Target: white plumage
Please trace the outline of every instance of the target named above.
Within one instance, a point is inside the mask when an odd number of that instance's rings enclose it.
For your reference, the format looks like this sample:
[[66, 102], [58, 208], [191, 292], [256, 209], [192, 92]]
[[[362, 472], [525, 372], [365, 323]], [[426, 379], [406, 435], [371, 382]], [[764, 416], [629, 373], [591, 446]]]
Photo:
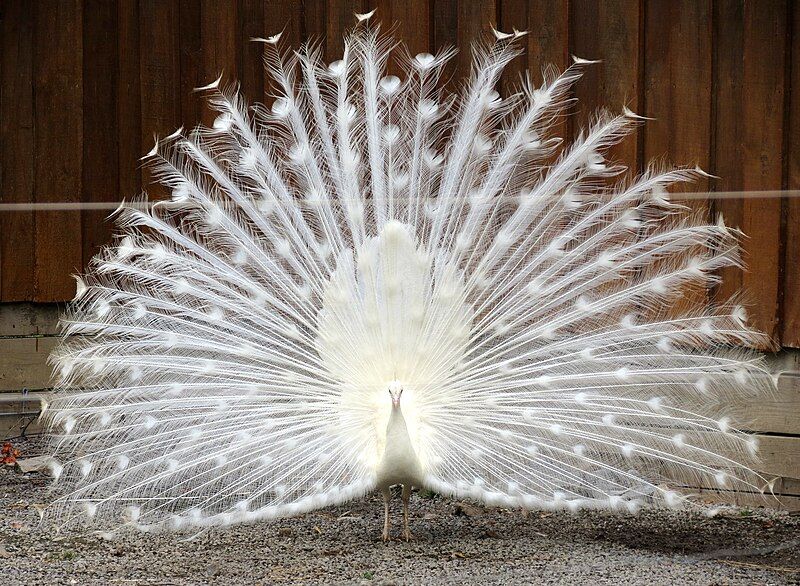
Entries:
[[[684, 299], [716, 283], [719, 268], [739, 264], [737, 232], [719, 223], [709, 225], [665, 197], [668, 185], [702, 175], [700, 169], [648, 170], [634, 181], [609, 186], [625, 169], [606, 160], [603, 154], [638, 123], [636, 114], [601, 114], [569, 147], [551, 133], [553, 124], [571, 103], [570, 90], [589, 62], [579, 59], [561, 75], [547, 69], [541, 88], [524, 78], [515, 94], [501, 97], [495, 90], [503, 67], [520, 52], [512, 34], [475, 47], [472, 76], [455, 99], [442, 94], [440, 79], [452, 51], [410, 56], [365, 19], [347, 39], [342, 60], [325, 65], [314, 45], [285, 54], [272, 36], [265, 45], [278, 94], [271, 107], [248, 108], [216, 82], [206, 88], [219, 115], [213, 127], [166, 137], [149, 156], [172, 197], [144, 211], [124, 206], [118, 213], [121, 240], [95, 258], [63, 323], [67, 340], [55, 356], [60, 389], [46, 413], [58, 462], [53, 466], [61, 496], [52, 508], [59, 521], [69, 522], [83, 512], [112, 528], [126, 521], [142, 529], [204, 527], [290, 515], [350, 500], [379, 488], [388, 498], [389, 485], [403, 484], [406, 504], [412, 485], [495, 505], [540, 508], [604, 507], [632, 511], [645, 504], [681, 505], [685, 485], [758, 490], [767, 482], [751, 470], [755, 441], [735, 428], [726, 408], [742, 396], [769, 393], [773, 381], [755, 355], [740, 347], [763, 340], [745, 324], [746, 315], [739, 303], [694, 307]], [[404, 76], [385, 75], [391, 52], [398, 55]]]

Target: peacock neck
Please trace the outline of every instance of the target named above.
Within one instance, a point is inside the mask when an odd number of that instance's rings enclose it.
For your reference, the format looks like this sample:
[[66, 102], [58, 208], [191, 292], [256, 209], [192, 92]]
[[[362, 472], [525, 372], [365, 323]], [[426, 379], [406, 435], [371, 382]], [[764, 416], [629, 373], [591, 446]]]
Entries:
[[410, 484], [419, 485], [421, 477], [421, 466], [411, 440], [401, 406], [393, 406], [386, 430], [386, 442], [384, 452], [378, 470], [378, 482], [380, 486], [390, 486], [396, 484]]

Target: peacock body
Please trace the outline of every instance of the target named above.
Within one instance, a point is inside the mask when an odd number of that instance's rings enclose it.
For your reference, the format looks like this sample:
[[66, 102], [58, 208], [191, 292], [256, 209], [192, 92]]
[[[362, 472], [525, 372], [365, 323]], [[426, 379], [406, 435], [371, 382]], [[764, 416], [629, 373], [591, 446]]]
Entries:
[[[217, 82], [205, 88], [219, 116], [213, 126], [166, 137], [147, 156], [173, 196], [148, 208], [124, 205], [117, 213], [121, 238], [94, 259], [62, 324], [67, 340], [54, 356], [59, 389], [45, 414], [51, 430], [59, 496], [50, 511], [63, 523], [87, 514], [102, 526], [130, 523], [141, 529], [204, 527], [292, 515], [349, 500], [379, 488], [387, 497], [393, 484], [403, 484], [406, 504], [412, 485], [493, 505], [533, 508], [600, 507], [631, 511], [648, 504], [687, 505], [681, 486], [762, 489], [766, 481], [751, 470], [756, 447], [752, 437], [737, 430], [725, 411], [744, 396], [769, 393], [773, 381], [756, 356], [742, 347], [763, 340], [747, 323], [742, 304], [686, 303], [717, 282], [719, 268], [740, 265], [736, 231], [719, 222], [710, 225], [666, 197], [667, 186], [702, 175], [700, 169], [649, 169], [633, 181], [612, 183], [625, 169], [606, 160], [603, 154], [639, 122], [637, 115], [601, 113], [569, 147], [551, 133], [554, 124], [572, 102], [570, 90], [589, 62], [578, 59], [562, 74], [547, 70], [540, 88], [524, 77], [514, 94], [502, 98], [495, 90], [504, 67], [519, 53], [515, 32], [476, 46], [471, 77], [455, 99], [445, 95], [440, 79], [453, 50], [411, 56], [364, 18], [346, 40], [343, 59], [326, 65], [313, 43], [292, 54], [281, 50], [277, 36], [263, 41], [277, 94], [271, 107], [249, 108]], [[404, 72], [403, 79], [384, 72], [393, 52]]]

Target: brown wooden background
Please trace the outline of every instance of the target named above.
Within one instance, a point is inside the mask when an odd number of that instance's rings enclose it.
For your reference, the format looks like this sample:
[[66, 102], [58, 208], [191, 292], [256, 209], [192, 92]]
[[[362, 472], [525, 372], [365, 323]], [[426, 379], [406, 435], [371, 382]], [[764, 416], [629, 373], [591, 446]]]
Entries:
[[[490, 25], [529, 30], [526, 56], [513, 63], [514, 75], [528, 67], [536, 73], [546, 62], [564, 68], [571, 54], [603, 60], [577, 85], [578, 115], [564, 129], [574, 133], [597, 106], [619, 110], [625, 104], [640, 114], [656, 117], [615, 151], [636, 170], [659, 155], [680, 164], [697, 163], [721, 179], [700, 182], [692, 190], [773, 190], [800, 189], [800, 11], [791, 0], [597, 0], [476, 0], [324, 1], [258, 0], [3, 0], [0, 4], [0, 202], [111, 201], [135, 195], [150, 182], [137, 159], [152, 146], [153, 135], [211, 120], [194, 88], [212, 81], [224, 69], [226, 81], [239, 80], [249, 101], [262, 101], [270, 91], [261, 66], [261, 46], [247, 39], [285, 30], [285, 39], [295, 46], [308, 37], [319, 38], [330, 61], [341, 55], [343, 31], [353, 25], [353, 12], [378, 8], [377, 20], [393, 24], [414, 53], [451, 43], [463, 49], [456, 59], [457, 74], [469, 70], [469, 43]], [[748, 273], [729, 271], [717, 294], [723, 297], [743, 287], [756, 324], [785, 346], [800, 347], [800, 198], [696, 201], [709, 215], [722, 211], [727, 221], [747, 232]], [[75, 294], [70, 274], [81, 270], [112, 231], [104, 212], [70, 212], [0, 212], [0, 301], [65, 301]]]

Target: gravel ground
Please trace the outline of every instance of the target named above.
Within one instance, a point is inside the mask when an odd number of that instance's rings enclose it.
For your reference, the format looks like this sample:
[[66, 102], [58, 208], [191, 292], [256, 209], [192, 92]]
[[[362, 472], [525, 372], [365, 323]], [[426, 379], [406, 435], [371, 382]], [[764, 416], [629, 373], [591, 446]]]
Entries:
[[[48, 502], [47, 478], [35, 473], [23, 475], [7, 468], [0, 469], [0, 585], [73, 584], [379, 584], [689, 584], [693, 586], [731, 584], [800, 584], [800, 517], [778, 512], [730, 508], [712, 518], [684, 512], [646, 511], [634, 516], [603, 512], [545, 513], [488, 509], [437, 497], [425, 498], [417, 493], [412, 499], [412, 542], [381, 543], [382, 503], [378, 496], [271, 524], [262, 523], [212, 531], [190, 540], [186, 536], [125, 533], [110, 542], [89, 531], [74, 531], [56, 535], [40, 526], [38, 509]], [[400, 499], [395, 500], [394, 521], [401, 521]]]

